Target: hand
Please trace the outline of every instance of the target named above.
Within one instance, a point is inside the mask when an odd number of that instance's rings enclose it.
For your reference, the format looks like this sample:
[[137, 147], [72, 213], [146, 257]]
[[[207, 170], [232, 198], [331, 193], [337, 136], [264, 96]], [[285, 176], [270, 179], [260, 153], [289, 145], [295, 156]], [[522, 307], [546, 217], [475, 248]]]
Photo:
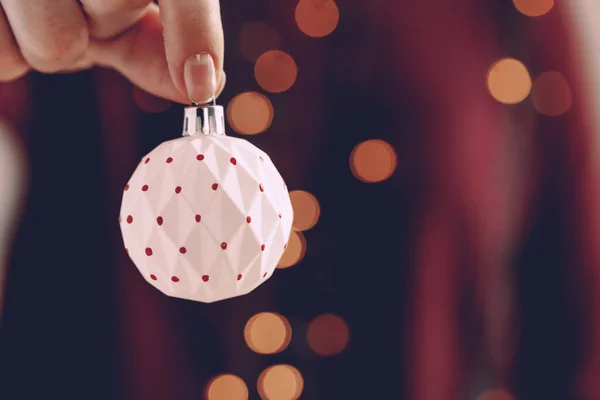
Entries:
[[160, 8], [149, 0], [0, 0], [3, 12], [0, 16], [0, 81], [13, 81], [32, 69], [44, 73], [67, 72], [90, 68], [95, 65], [110, 67], [116, 69], [136, 85], [154, 95], [183, 103], [195, 102], [200, 103], [208, 102], [222, 90], [226, 79], [223, 70], [223, 34], [218, 0], [160, 0]]

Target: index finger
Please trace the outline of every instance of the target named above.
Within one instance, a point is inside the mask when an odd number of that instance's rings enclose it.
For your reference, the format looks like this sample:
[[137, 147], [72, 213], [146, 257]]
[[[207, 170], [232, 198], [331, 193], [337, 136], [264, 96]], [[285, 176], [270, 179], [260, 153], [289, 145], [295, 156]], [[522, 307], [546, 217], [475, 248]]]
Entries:
[[224, 43], [219, 0], [159, 0], [160, 17], [163, 28], [166, 55], [170, 74], [176, 88], [193, 102], [204, 103], [211, 101], [222, 80], [223, 72]]

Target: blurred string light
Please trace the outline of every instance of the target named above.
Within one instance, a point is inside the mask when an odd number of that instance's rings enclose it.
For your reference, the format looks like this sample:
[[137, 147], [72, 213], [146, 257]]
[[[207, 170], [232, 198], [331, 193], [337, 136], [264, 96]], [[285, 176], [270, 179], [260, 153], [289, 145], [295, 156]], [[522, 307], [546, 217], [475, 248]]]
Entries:
[[268, 98], [261, 94], [256, 92], [246, 92], [238, 95], [232, 99], [228, 105], [226, 115], [230, 126], [237, 132], [241, 134], [252, 135], [261, 133], [270, 127], [273, 119], [274, 113], [273, 107]]
[[515, 398], [511, 393], [506, 390], [502, 389], [491, 389], [493, 390], [488, 390], [483, 393], [479, 396], [478, 395], [477, 400], [515, 400]]
[[306, 339], [311, 349], [317, 354], [321, 356], [332, 356], [341, 353], [346, 347], [349, 341], [349, 330], [345, 321], [339, 316], [331, 314], [322, 314], [313, 319], [308, 326]]
[[301, 190], [296, 190], [289, 193], [294, 213], [293, 229], [299, 231], [305, 231], [311, 229], [318, 221], [320, 214], [320, 207], [316, 198], [309, 192]]
[[148, 93], [137, 87], [133, 87], [133, 97], [134, 101], [139, 108], [144, 111], [148, 113], [160, 113], [165, 111], [171, 106], [171, 102], [167, 100], [154, 96]]
[[554, 71], [550, 71], [542, 74], [535, 79], [532, 91], [532, 101], [536, 110], [541, 114], [549, 116], [558, 116], [566, 112], [571, 108], [573, 96], [570, 85], [562, 74]]
[[286, 349], [291, 341], [292, 333], [291, 327], [287, 319], [281, 315], [269, 312], [263, 312], [253, 316], [247, 323], [244, 330], [244, 337], [246, 342], [250, 349], [259, 354], [276, 354]]
[[525, 100], [531, 91], [532, 83], [530, 75], [527, 69], [523, 63], [515, 59], [509, 58], [505, 58], [496, 62], [490, 67], [487, 77], [487, 83], [488, 89], [493, 98], [504, 104], [516, 104]]
[[554, 0], [512, 0], [517, 10], [526, 16], [535, 17], [543, 15], [549, 12], [554, 6]]
[[249, 397], [249, 392], [247, 386], [241, 378], [235, 375], [229, 374], [223, 374], [225, 375], [220, 375], [212, 379], [207, 385], [205, 391], [205, 398], [208, 400], [247, 400]]
[[396, 169], [397, 163], [397, 156], [392, 146], [388, 143], [382, 140], [376, 139], [372, 139], [358, 144], [353, 150], [350, 156], [350, 167], [354, 176], [363, 182], [368, 183], [380, 182], [390, 177]]
[[242, 27], [239, 38], [239, 50], [242, 56], [249, 61], [254, 62], [258, 59], [259, 56], [269, 50], [279, 49], [281, 45], [281, 37], [274, 27], [262, 21], [253, 21], [244, 24]]
[[295, 265], [302, 260], [305, 254], [306, 250], [306, 240], [302, 232], [298, 231], [292, 231], [286, 248], [278, 264], [277, 268], [282, 269], [288, 268]]
[[276, 93], [280, 93], [288, 90], [295, 83], [297, 76], [297, 67], [293, 58], [288, 54], [279, 50], [271, 50], [262, 54], [257, 60], [254, 68], [254, 72], [257, 83], [267, 92]]
[[339, 10], [334, 0], [300, 0], [295, 9], [295, 20], [300, 30], [308, 36], [317, 38], [326, 36], [332, 33], [338, 25], [339, 17]]
[[259, 377], [257, 387], [261, 399], [266, 400], [295, 400], [301, 397], [304, 386], [304, 381], [300, 372], [294, 367], [290, 365], [281, 364], [269, 367], [262, 372]]

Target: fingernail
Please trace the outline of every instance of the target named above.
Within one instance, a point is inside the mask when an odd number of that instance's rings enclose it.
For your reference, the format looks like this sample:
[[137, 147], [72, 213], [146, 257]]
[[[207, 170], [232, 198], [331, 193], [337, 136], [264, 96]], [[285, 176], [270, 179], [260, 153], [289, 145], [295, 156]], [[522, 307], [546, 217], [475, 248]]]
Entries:
[[212, 57], [207, 53], [201, 53], [186, 59], [184, 67], [184, 80], [188, 97], [192, 103], [204, 104], [210, 102], [214, 98], [217, 87], [216, 75], [214, 63]]

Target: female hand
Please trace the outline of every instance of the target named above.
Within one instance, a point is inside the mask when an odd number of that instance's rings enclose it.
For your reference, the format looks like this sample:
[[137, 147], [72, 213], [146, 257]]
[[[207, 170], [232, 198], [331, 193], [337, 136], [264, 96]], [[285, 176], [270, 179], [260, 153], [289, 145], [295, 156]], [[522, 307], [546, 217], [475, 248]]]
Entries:
[[218, 0], [160, 0], [160, 8], [150, 0], [0, 0], [0, 81], [12, 81], [33, 70], [45, 73], [69, 72], [89, 68], [95, 65], [110, 67], [116, 69], [136, 85], [154, 95], [186, 104], [190, 100], [200, 103], [207, 102], [222, 90], [225, 80], [223, 70], [223, 34]]

